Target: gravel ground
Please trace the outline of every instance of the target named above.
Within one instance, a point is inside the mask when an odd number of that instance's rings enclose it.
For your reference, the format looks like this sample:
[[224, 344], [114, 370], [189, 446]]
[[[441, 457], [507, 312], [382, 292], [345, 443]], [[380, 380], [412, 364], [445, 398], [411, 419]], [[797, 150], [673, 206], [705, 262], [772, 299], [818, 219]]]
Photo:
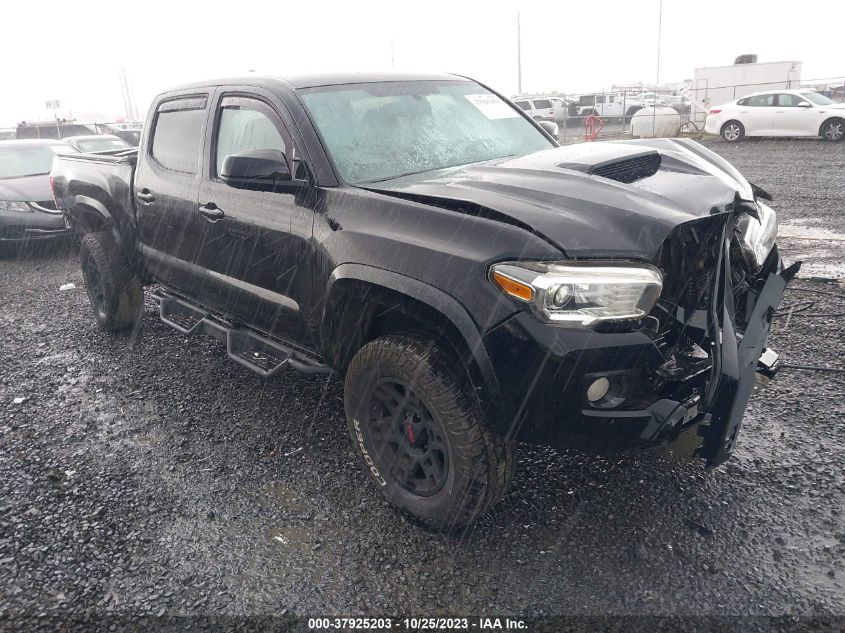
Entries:
[[[406, 520], [383, 501], [353, 454], [346, 434], [338, 380], [289, 373], [268, 383], [226, 359], [225, 350], [209, 338], [188, 339], [158, 322], [151, 300], [139, 336], [111, 336], [95, 328], [75, 254], [59, 251], [0, 262], [0, 630], [53, 630], [73, 617], [80, 629], [105, 616], [118, 616], [117, 629], [135, 621], [152, 625], [172, 616], [260, 616], [270, 614], [520, 614], [534, 617], [552, 614], [756, 615], [845, 616], [845, 403], [845, 375], [784, 369], [774, 382], [752, 398], [735, 458], [714, 472], [648, 455], [602, 458], [525, 446], [511, 494], [471, 531], [458, 537], [431, 533]], [[757, 141], [734, 146], [710, 144], [774, 196], [782, 222], [806, 221], [845, 233], [844, 143]], [[793, 364], [845, 366], [842, 319], [806, 317], [778, 318], [770, 342]], [[845, 312], [845, 299], [790, 290], [788, 302], [814, 300], [816, 313]], [[841, 285], [802, 278], [794, 286], [845, 293]], [[788, 257], [802, 248], [786, 243]], [[58, 291], [68, 281], [78, 289]]]

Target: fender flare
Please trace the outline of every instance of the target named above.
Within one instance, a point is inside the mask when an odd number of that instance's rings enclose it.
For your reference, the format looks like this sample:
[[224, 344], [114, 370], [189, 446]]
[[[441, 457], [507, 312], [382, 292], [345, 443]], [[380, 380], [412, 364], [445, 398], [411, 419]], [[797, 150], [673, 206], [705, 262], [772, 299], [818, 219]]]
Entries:
[[[486, 404], [484, 408], [488, 423], [498, 430], [507, 429], [507, 422], [510, 418], [492, 362], [488, 354], [481, 335], [474, 321], [468, 312], [455, 298], [443, 291], [425, 282], [391, 271], [362, 264], [348, 263], [336, 267], [330, 276], [325, 295], [328, 297], [335, 282], [345, 279], [360, 281], [383, 287], [409, 297], [426, 305], [444, 316], [457, 330], [471, 354], [479, 375], [483, 383]], [[322, 319], [326, 317], [324, 312]]]
[[[75, 195], [71, 203], [66, 211], [72, 221], [80, 223], [80, 228], [87, 232], [94, 232], [112, 228], [114, 223], [111, 215], [106, 206], [96, 199], [89, 196], [81, 195]], [[92, 217], [96, 220], [92, 222]]]
[[106, 231], [110, 234], [125, 256], [131, 261], [133, 250], [126, 243], [114, 221], [113, 217], [106, 206], [98, 200], [86, 195], [74, 195], [72, 204], [64, 212], [69, 218], [74, 229], [81, 234], [94, 233]]

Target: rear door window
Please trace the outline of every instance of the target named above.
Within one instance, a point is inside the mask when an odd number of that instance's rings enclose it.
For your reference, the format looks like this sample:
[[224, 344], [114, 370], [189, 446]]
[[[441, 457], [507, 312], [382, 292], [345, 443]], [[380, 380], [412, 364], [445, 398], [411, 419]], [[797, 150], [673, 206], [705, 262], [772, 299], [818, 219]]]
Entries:
[[183, 173], [193, 174], [197, 173], [199, 151], [206, 114], [206, 97], [171, 100], [160, 105], [155, 118], [151, 148], [151, 156], [160, 165], [166, 169]]
[[547, 109], [552, 107], [550, 101], [546, 99], [541, 99], [537, 100], [534, 100], [534, 104], [537, 109]]
[[514, 103], [520, 108], [523, 110], [527, 111], [531, 111], [531, 106], [529, 102], [525, 101], [515, 101]]
[[748, 98], [748, 101], [747, 105], [753, 107], [770, 107], [774, 105], [774, 99], [775, 95], [771, 94], [766, 95], [758, 95]]

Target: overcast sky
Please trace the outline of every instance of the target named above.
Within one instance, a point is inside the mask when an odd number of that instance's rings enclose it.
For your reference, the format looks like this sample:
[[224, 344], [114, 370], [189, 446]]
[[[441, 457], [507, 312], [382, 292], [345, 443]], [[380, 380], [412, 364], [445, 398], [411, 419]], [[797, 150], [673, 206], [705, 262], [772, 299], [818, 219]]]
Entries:
[[[517, 90], [516, 13], [521, 13], [523, 52], [523, 91], [573, 91], [608, 90], [613, 83], [656, 80], [658, 0], [636, 0], [468, 2], [457, 0], [370, 2], [360, 0], [199, 2], [150, 0], [132, 3], [86, 0], [37, 1], [4, 0], [0, 13], [3, 27], [0, 39], [0, 127], [52, 116], [43, 103], [48, 99], [61, 100], [60, 115], [86, 120], [124, 115], [119, 76], [121, 66], [127, 70], [142, 119], [153, 95], [171, 86], [198, 79], [245, 74], [251, 70], [264, 74], [293, 74], [324, 71], [390, 69], [416, 71], [447, 71], [473, 76], [510, 95]], [[691, 78], [695, 67], [729, 65], [739, 53], [758, 53], [760, 61], [802, 60], [804, 79], [845, 76], [845, 59], [838, 34], [845, 19], [845, 3], [840, 0], [806, 0], [786, 11], [787, 4], [768, 0], [664, 0], [660, 79], [667, 82]]]

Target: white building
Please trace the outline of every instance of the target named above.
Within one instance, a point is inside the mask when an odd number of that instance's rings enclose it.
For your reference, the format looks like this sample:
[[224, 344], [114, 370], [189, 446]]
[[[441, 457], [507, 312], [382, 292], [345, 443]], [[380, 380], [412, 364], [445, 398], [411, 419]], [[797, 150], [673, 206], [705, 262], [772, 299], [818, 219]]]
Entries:
[[769, 90], [786, 89], [799, 87], [801, 80], [801, 62], [795, 61], [734, 64], [727, 66], [696, 68], [694, 72], [692, 84], [688, 94], [694, 101], [704, 106], [703, 110], [693, 108], [693, 119], [703, 124], [707, 109], [733, 100], [754, 92]]

